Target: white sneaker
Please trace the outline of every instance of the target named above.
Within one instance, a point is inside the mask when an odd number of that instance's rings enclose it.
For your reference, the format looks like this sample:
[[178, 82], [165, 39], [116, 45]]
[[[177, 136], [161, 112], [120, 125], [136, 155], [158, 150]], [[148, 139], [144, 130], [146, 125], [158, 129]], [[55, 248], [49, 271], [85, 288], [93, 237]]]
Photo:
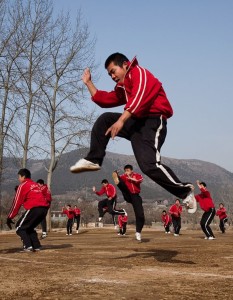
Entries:
[[41, 251], [41, 247], [39, 248], [35, 248], [34, 251], [37, 252]]
[[70, 167], [70, 171], [73, 173], [78, 173], [88, 171], [95, 171], [100, 170], [100, 168], [99, 164], [96, 164], [85, 159], [80, 159], [76, 164]]
[[168, 234], [172, 233], [170, 232], [169, 230]]
[[195, 213], [197, 209], [197, 205], [195, 197], [193, 191], [190, 191], [186, 198], [183, 201], [184, 204], [187, 204], [188, 208], [188, 212], [191, 213]]
[[45, 232], [43, 232], [41, 236], [41, 239], [43, 239], [47, 237], [47, 233]]
[[136, 240], [141, 241], [141, 233], [136, 232], [135, 234]]
[[99, 220], [100, 223], [102, 221], [102, 217], [99, 217], [98, 221]]
[[178, 234], [174, 234], [175, 237], [178, 237], [180, 235]]
[[205, 240], [208, 240], [208, 237], [204, 237]]
[[25, 247], [19, 252], [23, 253], [24, 252], [29, 253], [33, 252], [33, 247], [31, 246], [27, 248]]
[[207, 239], [210, 240], [215, 240], [215, 238], [211, 236]]
[[76, 231], [77, 235], [79, 232], [77, 229]]
[[190, 187], [193, 192], [194, 190], [194, 185], [190, 183], [185, 185], [186, 187]]

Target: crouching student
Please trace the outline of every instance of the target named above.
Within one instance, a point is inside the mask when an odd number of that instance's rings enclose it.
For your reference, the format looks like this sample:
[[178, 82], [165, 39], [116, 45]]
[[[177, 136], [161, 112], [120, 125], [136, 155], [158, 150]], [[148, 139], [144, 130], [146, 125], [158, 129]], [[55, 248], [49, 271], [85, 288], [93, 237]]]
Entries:
[[223, 203], [220, 203], [219, 205], [219, 209], [217, 210], [216, 215], [219, 216], [220, 222], [219, 227], [222, 233], [225, 233], [225, 224], [228, 220], [226, 212], [226, 208], [225, 208]]
[[162, 220], [165, 230], [166, 235], [168, 232], [170, 235], [170, 227], [172, 224], [172, 219], [170, 215], [165, 211], [167, 210], [163, 210], [162, 215]]
[[7, 220], [7, 224], [11, 224], [13, 222], [12, 219], [17, 215], [19, 211], [21, 206], [26, 210], [17, 222], [16, 226], [16, 234], [19, 235], [23, 243], [23, 252], [30, 252], [37, 251], [41, 249], [41, 245], [36, 232], [35, 229], [41, 222], [45, 217], [47, 213], [49, 205], [42, 192], [38, 184], [31, 180], [31, 172], [27, 169], [20, 169], [18, 173], [18, 179], [20, 183], [17, 189]]
[[205, 234], [205, 239], [211, 240], [215, 239], [215, 237], [210, 226], [210, 225], [214, 218], [215, 214], [215, 206], [211, 197], [210, 193], [207, 189], [206, 184], [205, 182], [201, 182], [197, 179], [197, 184], [201, 192], [200, 194], [196, 195], [195, 196], [197, 202], [199, 202], [200, 208], [205, 211], [204, 212], [201, 219], [200, 224], [202, 229]]
[[125, 215], [119, 215], [118, 218], [119, 231], [118, 235], [125, 235], [126, 233], [128, 218], [128, 216], [126, 212], [125, 211]]

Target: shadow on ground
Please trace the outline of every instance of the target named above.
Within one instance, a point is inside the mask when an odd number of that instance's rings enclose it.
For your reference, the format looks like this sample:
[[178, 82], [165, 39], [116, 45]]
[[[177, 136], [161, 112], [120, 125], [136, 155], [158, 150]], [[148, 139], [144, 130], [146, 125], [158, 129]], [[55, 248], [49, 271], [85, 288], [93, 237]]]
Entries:
[[191, 261], [180, 260], [175, 258], [179, 253], [180, 252], [173, 250], [161, 249], [153, 250], [155, 249], [150, 249], [146, 251], [135, 250], [136, 253], [134, 253], [124, 257], [125, 258], [143, 258], [143, 259], [147, 258], [154, 257], [154, 259], [160, 262], [164, 262], [178, 264], [187, 264], [191, 265], [192, 264], [196, 264], [195, 262]]

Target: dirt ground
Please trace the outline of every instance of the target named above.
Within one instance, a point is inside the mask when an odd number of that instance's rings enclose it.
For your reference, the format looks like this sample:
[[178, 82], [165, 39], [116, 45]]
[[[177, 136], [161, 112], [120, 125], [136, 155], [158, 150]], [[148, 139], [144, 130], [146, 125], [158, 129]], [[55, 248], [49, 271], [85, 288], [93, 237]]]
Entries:
[[128, 229], [126, 236], [118, 236], [113, 228], [95, 228], [91, 229], [82, 229], [79, 234], [75, 233], [71, 236], [65, 236], [65, 230], [52, 231], [47, 238], [42, 241], [43, 249], [38, 253], [20, 253], [21, 242], [14, 232], [0, 234], [0, 299], [89, 299], [128, 299], [132, 300], [141, 299], [176, 299], [225, 299], [229, 300], [233, 298], [233, 232], [229, 231], [225, 234], [216, 233], [216, 240], [204, 240], [201, 231], [183, 231], [179, 238], [149, 228], [143, 230], [142, 243], [135, 241], [133, 228]]

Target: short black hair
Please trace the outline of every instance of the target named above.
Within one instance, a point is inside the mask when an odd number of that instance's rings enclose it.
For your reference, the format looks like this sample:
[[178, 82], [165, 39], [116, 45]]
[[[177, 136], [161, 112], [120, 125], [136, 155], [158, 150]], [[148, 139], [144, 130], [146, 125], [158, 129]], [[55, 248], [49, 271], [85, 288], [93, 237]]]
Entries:
[[103, 179], [101, 183], [101, 184], [106, 183], [104, 184], [109, 183], [107, 179]]
[[118, 52], [112, 54], [106, 59], [105, 64], [105, 69], [107, 69], [111, 62], [112, 64], [112, 62], [116, 65], [122, 67], [124, 62], [128, 62], [129, 60], [125, 55]]
[[177, 201], [179, 201], [180, 204], [180, 199], [176, 198], [178, 199], [175, 199], [175, 203]]
[[72, 205], [68, 204], [65, 206], [72, 207], [70, 206]]
[[167, 213], [166, 210], [163, 210], [162, 213]]
[[30, 180], [31, 176], [31, 173], [28, 169], [24, 168], [23, 168], [18, 171], [18, 175], [20, 175], [22, 177], [29, 178]]
[[201, 182], [199, 183], [205, 187], [207, 186], [205, 182]]
[[124, 166], [124, 170], [127, 169], [133, 170], [133, 166], [129, 164], [128, 164]]
[[39, 179], [38, 178], [37, 183], [44, 185], [44, 180], [43, 179]]

